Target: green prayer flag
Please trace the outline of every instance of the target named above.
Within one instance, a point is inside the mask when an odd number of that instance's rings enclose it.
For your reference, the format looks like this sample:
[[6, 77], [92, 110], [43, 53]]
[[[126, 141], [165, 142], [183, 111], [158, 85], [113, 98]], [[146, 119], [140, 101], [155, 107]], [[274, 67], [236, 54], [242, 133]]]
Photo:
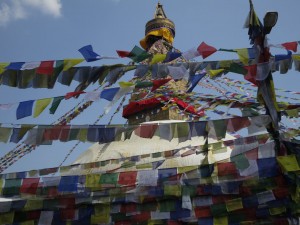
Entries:
[[102, 174], [100, 178], [100, 184], [117, 184], [119, 174], [117, 173], [104, 173], [106, 174]]
[[227, 211], [226, 204], [214, 204], [210, 206], [211, 210], [213, 216], [217, 216], [219, 217], [223, 215], [226, 215], [227, 213]]
[[21, 128], [18, 134], [18, 138], [20, 141], [23, 137], [27, 132], [27, 131], [32, 129], [35, 125], [21, 125]]
[[135, 62], [140, 62], [150, 57], [151, 55], [149, 54], [145, 51], [139, 47], [137, 46], [135, 46], [131, 51], [129, 55], [130, 58]]
[[50, 112], [50, 114], [54, 114], [56, 111], [59, 105], [64, 98], [64, 96], [60, 96], [58, 97], [54, 97], [53, 100], [52, 104], [49, 110]]
[[235, 73], [245, 75], [248, 73], [248, 70], [246, 69], [242, 66], [236, 63], [232, 63], [229, 68], [229, 71]]
[[166, 212], [175, 211], [176, 209], [176, 200], [161, 200], [163, 201], [159, 201], [159, 211], [162, 212]]
[[21, 186], [22, 179], [6, 179], [5, 181], [5, 185], [3, 189], [3, 195], [6, 196], [10, 196], [17, 195], [19, 194], [19, 190]]
[[248, 160], [245, 156], [244, 154], [241, 154], [231, 157], [231, 161], [235, 163], [236, 168], [240, 170], [244, 170], [248, 168], [250, 165]]

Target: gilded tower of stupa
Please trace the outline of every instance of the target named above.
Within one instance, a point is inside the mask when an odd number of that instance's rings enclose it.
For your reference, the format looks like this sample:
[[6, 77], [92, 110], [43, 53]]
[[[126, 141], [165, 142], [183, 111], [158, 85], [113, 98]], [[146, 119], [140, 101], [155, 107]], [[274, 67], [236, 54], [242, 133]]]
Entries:
[[[147, 22], [145, 26], [145, 37], [140, 41], [140, 45], [149, 53], [153, 55], [156, 54], [166, 54], [170, 51], [179, 51], [173, 48], [173, 43], [175, 36], [175, 26], [174, 22], [167, 18], [162, 5], [158, 2], [154, 15], [154, 18]], [[143, 122], [163, 120], [186, 120], [183, 116], [178, 114], [178, 112], [173, 108], [163, 107], [163, 104], [158, 104], [151, 108], [143, 109], [139, 111], [134, 114], [127, 117], [129, 124], [137, 124]], [[187, 89], [187, 81], [183, 79], [184, 80], [176, 80], [176, 81], [172, 79], [164, 86], [164, 90], [168, 90], [175, 93], [180, 92], [185, 92]], [[149, 96], [145, 93], [137, 93], [139, 94], [134, 93], [131, 97], [130, 102], [138, 102], [142, 100], [146, 100]], [[151, 80], [151, 74], [144, 77], [143, 80]], [[142, 63], [146, 64], [150, 63], [151, 59], [147, 59]], [[171, 76], [166, 77], [171, 79]]]

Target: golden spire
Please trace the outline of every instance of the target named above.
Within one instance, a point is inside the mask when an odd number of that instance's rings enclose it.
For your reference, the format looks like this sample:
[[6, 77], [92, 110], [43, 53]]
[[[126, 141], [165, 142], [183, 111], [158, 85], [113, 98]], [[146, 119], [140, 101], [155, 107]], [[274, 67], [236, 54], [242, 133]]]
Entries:
[[168, 43], [172, 45], [174, 37], [175, 37], [175, 24], [169, 19], [167, 17], [164, 11], [163, 6], [160, 2], [158, 2], [156, 8], [154, 15], [154, 19], [152, 19], [146, 23], [145, 30], [145, 38], [140, 41], [141, 45], [144, 49], [148, 49], [150, 47], [148, 43], [147, 45], [147, 40], [149, 36], [153, 36], [160, 37], [164, 38]]

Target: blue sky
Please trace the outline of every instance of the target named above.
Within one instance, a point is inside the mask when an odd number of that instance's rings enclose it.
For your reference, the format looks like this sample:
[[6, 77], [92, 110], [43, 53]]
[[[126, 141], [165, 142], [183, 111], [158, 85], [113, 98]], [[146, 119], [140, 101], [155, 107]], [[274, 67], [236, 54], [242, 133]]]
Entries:
[[[81, 58], [80, 53], [76, 50], [90, 43], [98, 54], [108, 56], [117, 56], [116, 50], [131, 50], [143, 37], [146, 22], [153, 18], [157, 1], [149, 0], [57, 0], [0, 0], [0, 32], [1, 36], [0, 49], [0, 62], [6, 62], [54, 60], [69, 58]], [[249, 10], [249, 0], [160, 0], [167, 15], [176, 24], [176, 34], [174, 46], [183, 51], [199, 45], [203, 41], [217, 48], [225, 48], [229, 49], [250, 47], [247, 31], [243, 26]], [[278, 23], [269, 36], [269, 43], [276, 44], [293, 41], [299, 41], [300, 0], [253, 0], [255, 9], [261, 20], [267, 11], [279, 11]], [[62, 160], [74, 143], [63, 144], [55, 143], [51, 146], [42, 146], [19, 161], [7, 171], [20, 171], [32, 169], [57, 166]], [[78, 83], [74, 82], [71, 86], [63, 86], [57, 83], [54, 89], [28, 89], [22, 90], [4, 86], [0, 86], [0, 103], [12, 103], [39, 98], [59, 96], [74, 90]], [[61, 105], [58, 112], [53, 116], [44, 112], [38, 119], [26, 118], [16, 121], [15, 108], [8, 111], [0, 111], [0, 123], [7, 123], [18, 124], [23, 123], [48, 124], [53, 122], [79, 101], [70, 100]], [[298, 91], [300, 73], [292, 70], [288, 74], [282, 75], [278, 73], [274, 74], [275, 87]], [[74, 124], [89, 124], [94, 122], [107, 103], [101, 101], [96, 103], [82, 115], [72, 122]], [[234, 53], [217, 52], [206, 60], [217, 60], [238, 58]], [[120, 60], [105, 60], [97, 61], [87, 65], [98, 65], [130, 62], [121, 58]], [[81, 144], [74, 152], [67, 163], [72, 162], [89, 144]], [[9, 144], [1, 144], [1, 156], [12, 149], [15, 145]], [[113, 123], [124, 123], [121, 117], [117, 116]], [[92, 91], [97, 85], [88, 87], [87, 91]], [[106, 120], [102, 120], [100, 124], [105, 124]], [[201, 57], [196, 59], [202, 61]]]

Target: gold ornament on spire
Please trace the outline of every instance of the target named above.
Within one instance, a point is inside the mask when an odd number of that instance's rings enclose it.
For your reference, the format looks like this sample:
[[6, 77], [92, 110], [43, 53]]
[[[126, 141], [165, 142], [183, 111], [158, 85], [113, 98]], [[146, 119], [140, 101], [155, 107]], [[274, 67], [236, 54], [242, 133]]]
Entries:
[[151, 20], [146, 23], [145, 30], [145, 36], [140, 42], [141, 46], [146, 50], [150, 48], [153, 43], [152, 39], [156, 39], [161, 38], [168, 42], [168, 43], [172, 45], [175, 35], [175, 24], [169, 19], [167, 17], [165, 13], [162, 5], [158, 1], [156, 8], [154, 16], [154, 19]]

